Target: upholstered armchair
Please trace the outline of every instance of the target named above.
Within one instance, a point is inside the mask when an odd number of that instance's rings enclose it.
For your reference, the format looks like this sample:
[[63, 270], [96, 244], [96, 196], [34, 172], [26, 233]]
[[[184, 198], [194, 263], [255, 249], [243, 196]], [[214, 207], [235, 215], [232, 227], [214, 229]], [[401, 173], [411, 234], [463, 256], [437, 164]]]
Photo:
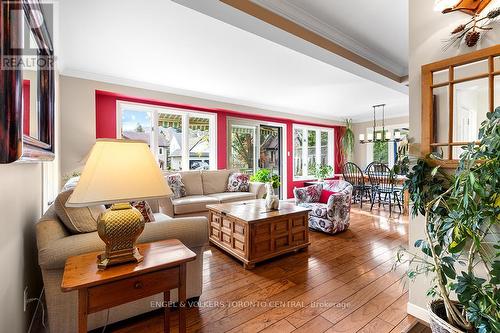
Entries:
[[[342, 180], [334, 180], [302, 188], [294, 188], [295, 203], [300, 206], [312, 209], [309, 215], [309, 228], [321, 231], [328, 233], [333, 234], [346, 230], [349, 226], [351, 201], [353, 188], [351, 184]], [[333, 192], [327, 199], [325, 204], [320, 202], [321, 194], [323, 190]]]

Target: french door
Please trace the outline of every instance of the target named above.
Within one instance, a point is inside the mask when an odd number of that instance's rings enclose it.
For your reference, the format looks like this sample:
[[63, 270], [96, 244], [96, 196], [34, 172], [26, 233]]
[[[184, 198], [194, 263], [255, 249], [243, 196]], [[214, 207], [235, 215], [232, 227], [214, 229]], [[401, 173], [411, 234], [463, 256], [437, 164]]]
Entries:
[[233, 169], [237, 169], [251, 175], [260, 169], [269, 169], [272, 173], [280, 176], [282, 185], [278, 192], [282, 195], [286, 184], [285, 174], [284, 170], [286, 166], [281, 162], [285, 159], [283, 155], [285, 151], [285, 141], [283, 136], [285, 125], [269, 123], [262, 123], [255, 121], [236, 119], [230, 119], [228, 122], [228, 168]]

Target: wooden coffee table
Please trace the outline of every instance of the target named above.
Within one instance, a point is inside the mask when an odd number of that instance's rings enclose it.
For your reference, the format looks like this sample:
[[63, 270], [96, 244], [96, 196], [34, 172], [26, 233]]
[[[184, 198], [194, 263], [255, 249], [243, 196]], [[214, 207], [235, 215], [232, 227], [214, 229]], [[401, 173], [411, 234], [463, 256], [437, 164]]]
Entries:
[[124, 264], [110, 267], [105, 270], [98, 270], [96, 258], [100, 252], [91, 253], [70, 257], [66, 261], [61, 287], [63, 292], [78, 290], [78, 333], [87, 332], [87, 315], [96, 312], [139, 299], [160, 293], [164, 293], [164, 332], [169, 332], [169, 322], [170, 290], [178, 287], [179, 303], [179, 332], [186, 332], [186, 319], [185, 315], [186, 299], [186, 263], [196, 259], [196, 254], [190, 250], [178, 240], [173, 239], [149, 243], [139, 244], [138, 249], [144, 257], [143, 262]]
[[250, 269], [254, 267], [255, 263], [287, 253], [297, 251], [310, 245], [309, 239], [308, 218], [309, 209], [297, 206], [293, 203], [280, 200], [280, 209], [275, 211], [267, 211], [264, 199], [241, 202], [207, 205], [209, 212], [209, 239], [211, 243], [243, 262], [245, 268]]

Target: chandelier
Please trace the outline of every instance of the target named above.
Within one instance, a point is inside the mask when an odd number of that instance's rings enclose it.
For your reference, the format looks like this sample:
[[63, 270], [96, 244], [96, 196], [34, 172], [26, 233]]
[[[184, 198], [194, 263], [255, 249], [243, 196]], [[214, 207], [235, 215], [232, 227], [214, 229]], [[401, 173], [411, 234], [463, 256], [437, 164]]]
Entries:
[[[400, 130], [395, 130], [393, 138], [390, 131], [385, 129], [385, 104], [380, 104], [378, 105], [373, 105], [373, 133], [368, 133], [365, 141], [365, 134], [359, 134], [359, 142], [362, 144], [374, 143], [385, 142], [400, 142], [402, 139]], [[382, 109], [382, 126], [381, 131], [376, 131], [377, 124], [376, 119], [376, 115], [377, 109]]]

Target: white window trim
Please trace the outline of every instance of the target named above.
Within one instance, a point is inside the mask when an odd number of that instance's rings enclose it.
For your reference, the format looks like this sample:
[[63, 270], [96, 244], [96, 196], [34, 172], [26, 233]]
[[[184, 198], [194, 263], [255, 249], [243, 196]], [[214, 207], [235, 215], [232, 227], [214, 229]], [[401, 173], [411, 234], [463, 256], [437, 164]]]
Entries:
[[174, 114], [182, 116], [182, 144], [183, 148], [182, 157], [182, 171], [186, 171], [189, 170], [189, 152], [188, 148], [189, 136], [189, 117], [201, 117], [209, 119], [209, 125], [210, 129], [209, 133], [210, 137], [210, 157], [209, 170], [217, 170], [217, 114], [192, 110], [188, 110], [131, 102], [127, 102], [118, 100], [116, 103], [116, 137], [121, 140], [122, 122], [122, 110], [127, 107], [132, 108], [137, 111], [152, 112], [153, 123], [152, 128], [153, 136], [151, 149], [156, 159], [158, 159], [158, 139], [159, 135], [158, 126], [159, 113], [165, 113]]
[[295, 141], [294, 136], [295, 130], [302, 130], [304, 139], [302, 145], [302, 176], [297, 176], [293, 174], [293, 181], [315, 180], [317, 179], [315, 176], [307, 175], [307, 159], [308, 155], [307, 138], [307, 132], [312, 130], [316, 131], [316, 140], [315, 155], [314, 159], [316, 164], [320, 161], [321, 157], [321, 132], [328, 132], [328, 147], [327, 164], [333, 167], [335, 162], [334, 158], [335, 154], [334, 135], [334, 129], [327, 127], [313, 126], [297, 124], [293, 124], [292, 129], [292, 141], [293, 145], [292, 150], [293, 172], [294, 174], [295, 168], [295, 160], [294, 156], [295, 148]]

